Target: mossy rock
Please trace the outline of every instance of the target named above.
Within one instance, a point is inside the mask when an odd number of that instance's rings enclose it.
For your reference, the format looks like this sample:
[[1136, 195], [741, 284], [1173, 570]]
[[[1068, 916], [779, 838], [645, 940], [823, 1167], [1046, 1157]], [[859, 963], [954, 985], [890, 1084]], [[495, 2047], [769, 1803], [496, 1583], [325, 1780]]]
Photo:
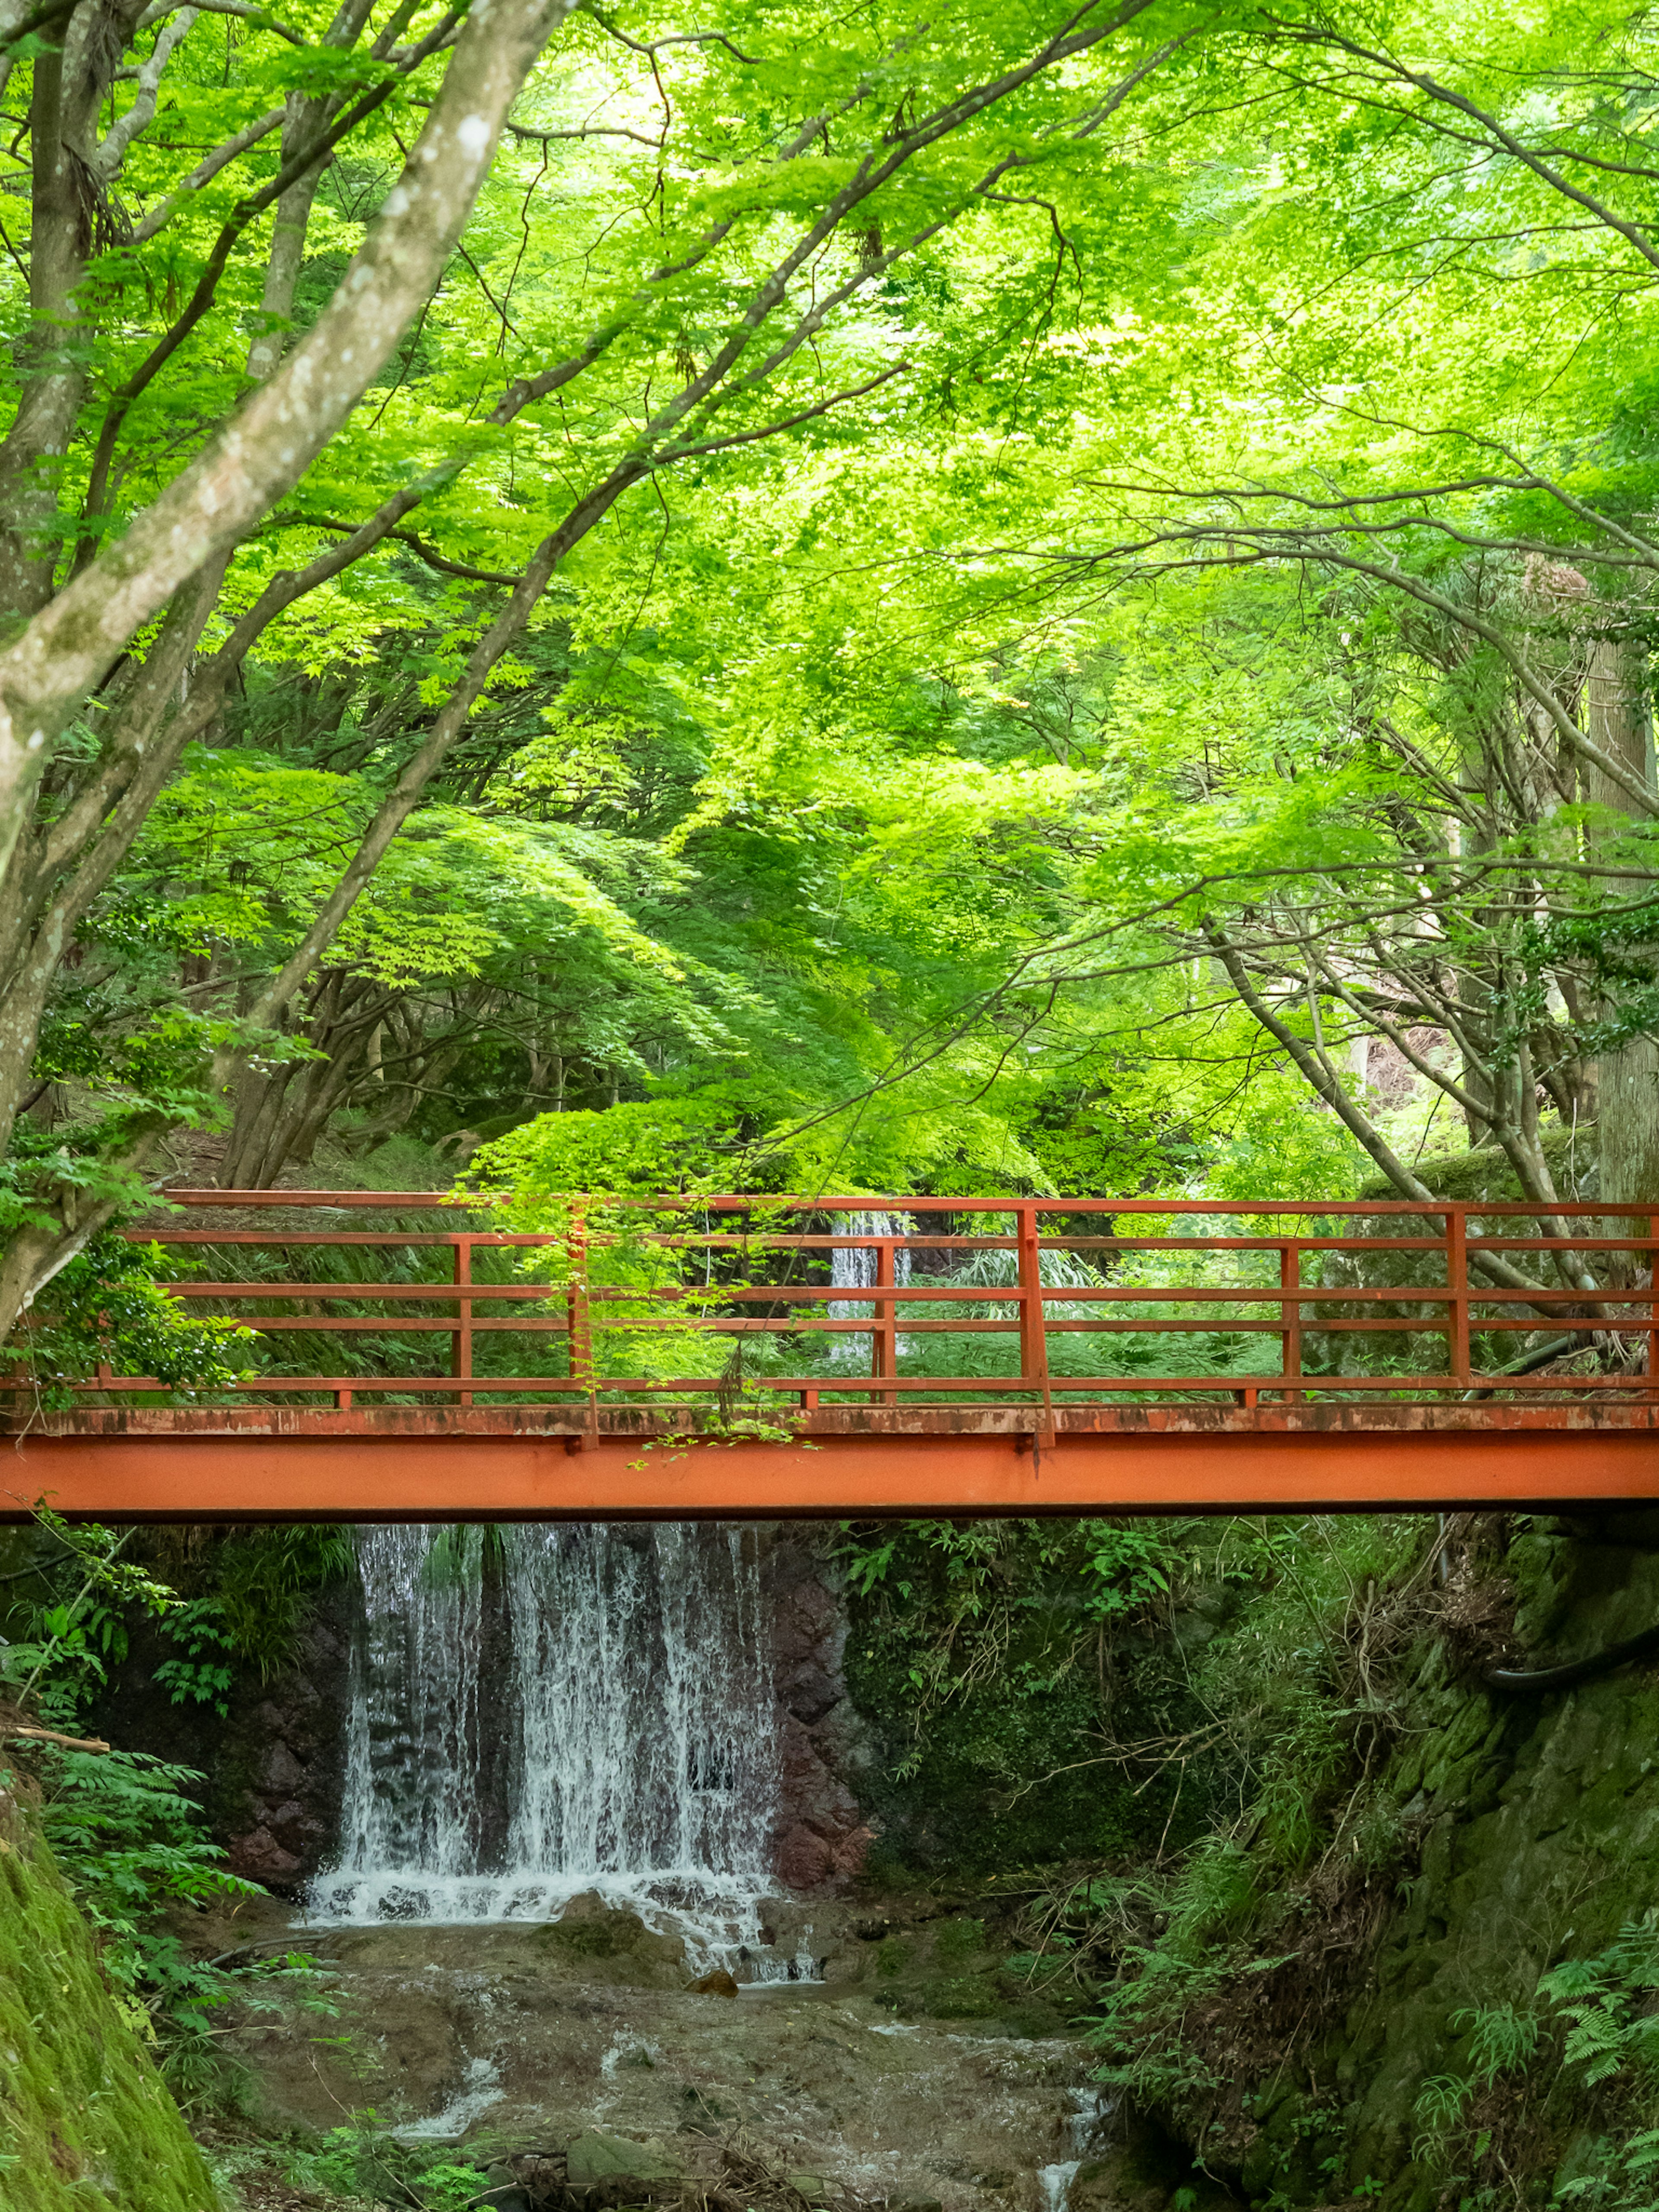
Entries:
[[1188, 2154], [1156, 2124], [1132, 2113], [1126, 2116], [1123, 2141], [1079, 2166], [1067, 2193], [1067, 2212], [1164, 2212], [1178, 2203], [1183, 2212], [1229, 2212], [1237, 2202], [1215, 2179], [1194, 2165]]
[[[1437, 1196], [1455, 1200], [1519, 1200], [1522, 1195], [1506, 1154], [1494, 1145], [1418, 1159], [1413, 1171], [1427, 1189]], [[1559, 1194], [1591, 1199], [1595, 1195], [1596, 1153], [1595, 1127], [1572, 1129], [1556, 1127], [1541, 1133], [1540, 1147]], [[1362, 1185], [1358, 1194], [1362, 1200], [1399, 1199], [1399, 1192], [1387, 1178], [1376, 1177]]]
[[1001, 1999], [994, 1981], [988, 1976], [961, 1976], [940, 1978], [922, 1986], [916, 1994], [920, 2008], [934, 2018], [947, 2020], [989, 2019], [1003, 2009]]
[[988, 1949], [983, 1920], [975, 1918], [951, 1918], [938, 1923], [933, 1934], [934, 1960], [942, 1967], [964, 1967], [969, 1960], [983, 1955]]
[[683, 2179], [681, 2168], [657, 2141], [641, 2142], [590, 2129], [575, 2136], [567, 2147], [567, 2170], [571, 2187], [585, 2187], [621, 2182], [644, 2184], [677, 2182]]
[[9, 2212], [216, 2212], [219, 2201], [202, 2157], [132, 2024], [125, 2017], [99, 1967], [90, 1936], [44, 1844], [34, 1835], [14, 1799], [0, 1790], [0, 2201]]
[[1060, 2010], [1042, 1999], [1028, 1997], [1012, 2005], [1005, 2000], [998, 2014], [1000, 2024], [1012, 2036], [1034, 2040], [1054, 2039], [1073, 2033], [1069, 2022]]
[[636, 1948], [632, 1931], [606, 1921], [580, 1921], [568, 1923], [562, 1921], [550, 1923], [538, 1931], [535, 1940], [542, 1948], [550, 1948], [574, 1958], [587, 1960], [610, 1959]]
[[555, 1970], [580, 1979], [590, 1966], [604, 1967], [599, 1978], [617, 1981], [626, 1986], [678, 1986], [686, 1971], [683, 1945], [670, 1935], [651, 1929], [635, 1911], [607, 1903], [598, 1893], [585, 1893], [572, 1899], [557, 1919], [537, 1927], [530, 1939], [533, 1950]]

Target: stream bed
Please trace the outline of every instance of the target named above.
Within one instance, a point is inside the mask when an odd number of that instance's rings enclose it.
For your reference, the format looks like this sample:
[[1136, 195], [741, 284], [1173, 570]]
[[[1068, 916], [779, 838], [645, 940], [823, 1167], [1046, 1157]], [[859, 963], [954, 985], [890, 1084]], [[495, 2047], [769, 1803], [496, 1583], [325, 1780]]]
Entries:
[[[688, 1987], [699, 1961], [683, 1939], [591, 1892], [571, 1901], [560, 1918], [521, 1923], [321, 1927], [289, 1934], [328, 1965], [337, 2017], [249, 2018], [238, 2026], [237, 2045], [253, 2074], [255, 2107], [266, 2124], [325, 2130], [370, 2109], [378, 2125], [415, 2139], [511, 2152], [564, 2145], [593, 2130], [652, 2146], [659, 2160], [696, 2172], [702, 2147], [741, 2136], [779, 2168], [890, 2205], [965, 2212], [1061, 2212], [1078, 2168], [1110, 2141], [1111, 2110], [1089, 2082], [1092, 2053], [1074, 2034], [1021, 2035], [1006, 2021], [903, 2015], [880, 1968], [884, 1946], [855, 1934], [850, 1906], [768, 1905], [784, 1942], [816, 1955], [823, 1979], [755, 1983], [732, 1992]], [[935, 1942], [961, 1923], [931, 1923]]]

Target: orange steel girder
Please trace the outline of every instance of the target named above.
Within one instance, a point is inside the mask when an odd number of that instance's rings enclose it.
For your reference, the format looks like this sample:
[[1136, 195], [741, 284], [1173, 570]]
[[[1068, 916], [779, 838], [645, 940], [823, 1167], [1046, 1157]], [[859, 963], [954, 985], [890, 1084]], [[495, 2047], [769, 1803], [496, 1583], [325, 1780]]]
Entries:
[[125, 1434], [13, 1437], [0, 1480], [0, 1520], [21, 1520], [38, 1499], [71, 1516], [121, 1522], [850, 1517], [1202, 1513], [1561, 1506], [1659, 1500], [1659, 1441], [1646, 1412], [1591, 1425], [1496, 1418], [1492, 1408], [1482, 1426], [1205, 1428], [1176, 1425], [1066, 1434], [1044, 1447], [1026, 1433], [828, 1434], [809, 1442], [647, 1448], [642, 1438], [538, 1434]]

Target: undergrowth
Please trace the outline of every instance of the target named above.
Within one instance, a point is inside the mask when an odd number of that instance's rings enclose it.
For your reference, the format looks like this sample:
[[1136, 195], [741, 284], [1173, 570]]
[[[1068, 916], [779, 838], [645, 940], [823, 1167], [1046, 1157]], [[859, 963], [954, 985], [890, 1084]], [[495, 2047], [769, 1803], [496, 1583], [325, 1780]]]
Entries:
[[1190, 1668], [1191, 1691], [1205, 1720], [1184, 1741], [1150, 1741], [1132, 1750], [1151, 1769], [1165, 1760], [1200, 1761], [1208, 1777], [1208, 1814], [1203, 1834], [1127, 1878], [1102, 1877], [1072, 1915], [1097, 1961], [1101, 1980], [1094, 2034], [1104, 2062], [1102, 2078], [1173, 2117], [1205, 2157], [1236, 2168], [1253, 2136], [1259, 2092], [1331, 2030], [1366, 1984], [1375, 1941], [1417, 1860], [1419, 1817], [1386, 1786], [1389, 1758], [1409, 1725], [1409, 1691], [1425, 1640], [1469, 1607], [1464, 1585], [1439, 1579], [1446, 1539], [1421, 1516], [1389, 1516], [1255, 1523], [1249, 1593], [1229, 1632], [1207, 1644]]
[[[131, 1621], [143, 1616], [180, 1641], [174, 1698], [206, 1695], [219, 1703], [229, 1671], [199, 1656], [198, 1630], [208, 1600], [188, 1603], [146, 1567], [122, 1556], [128, 1540], [97, 1525], [74, 1527], [44, 1510], [37, 1516], [40, 1559], [17, 1572], [0, 1651], [0, 1741], [5, 1745], [4, 1782], [17, 1781], [98, 1945], [101, 1966], [130, 2022], [153, 2043], [170, 2087], [186, 2107], [235, 2097], [240, 2080], [215, 2016], [233, 2002], [243, 2015], [294, 2002], [331, 2010], [322, 1974], [300, 1953], [235, 1963], [193, 1960], [167, 1920], [169, 1911], [264, 1893], [226, 1869], [191, 1790], [205, 1778], [197, 1769], [77, 1737], [84, 1711], [127, 1655]], [[246, 1565], [217, 1616], [226, 1625], [215, 1648], [242, 1658], [283, 1650], [280, 1593], [295, 1585], [295, 1561], [317, 1556], [313, 1531], [273, 1532], [302, 1544], [249, 1546]], [[275, 1622], [246, 1654], [234, 1638], [231, 1624], [250, 1618], [263, 1588], [278, 1593]]]
[[[1342, 2197], [1350, 2181], [1342, 2108], [1312, 2063], [1370, 1988], [1377, 1941], [1416, 1877], [1426, 1820], [1422, 1801], [1392, 1786], [1395, 1755], [1414, 1739], [1417, 1686], [1429, 1653], [1452, 1677], [1504, 1649], [1511, 1601], [1499, 1569], [1507, 1529], [1497, 1518], [1382, 1515], [1253, 1521], [934, 1524], [848, 1529], [842, 1550], [856, 1596], [854, 1644], [861, 1703], [887, 1722], [890, 1784], [937, 1794], [954, 1757], [995, 1813], [1050, 1796], [1043, 1848], [1001, 1860], [1001, 1886], [1023, 1899], [1023, 1949], [1009, 1963], [1037, 1994], [1085, 2000], [1103, 2081], [1164, 2120], [1213, 2172], [1237, 2181], [1282, 2085], [1298, 2084], [1290, 2146], [1297, 2200]], [[1618, 2063], [1632, 2080], [1648, 2063], [1637, 1953], [1627, 1946], [1580, 1990], [1565, 1967], [1546, 1979], [1532, 2008], [1474, 2007], [1458, 2029], [1468, 2059], [1456, 2077], [1425, 2086], [1418, 2161], [1449, 2205], [1482, 2186], [1520, 2136], [1497, 2107], [1558, 2053], [1581, 2094], [1595, 2087], [1588, 2038], [1620, 2036]], [[1593, 2183], [1617, 2206], [1650, 2154], [1635, 2110]], [[1088, 1833], [1055, 1786], [1115, 1808], [1115, 1834]], [[1042, 1717], [1063, 1707], [1068, 1729], [1045, 1735]]]

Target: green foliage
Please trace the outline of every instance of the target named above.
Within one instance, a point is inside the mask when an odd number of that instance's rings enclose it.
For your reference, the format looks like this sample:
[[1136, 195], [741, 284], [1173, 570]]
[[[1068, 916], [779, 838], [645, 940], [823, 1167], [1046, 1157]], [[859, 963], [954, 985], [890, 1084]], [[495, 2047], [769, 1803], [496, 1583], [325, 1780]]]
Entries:
[[[239, 546], [207, 641], [392, 492], [419, 498], [419, 514], [281, 616], [71, 931], [35, 1058], [40, 1091], [4, 1166], [15, 1228], [58, 1194], [136, 1211], [137, 1133], [229, 1121], [228, 1164], [252, 1181], [406, 1138], [539, 1200], [660, 1188], [1341, 1195], [1392, 1146], [1405, 1166], [1451, 1122], [1457, 1028], [1535, 1165], [1540, 1112], [1572, 1127], [1584, 1060], [1652, 1026], [1651, 838], [1577, 758], [1544, 761], [1533, 721], [1585, 716], [1592, 641], [1647, 675], [1651, 277], [1640, 143], [1651, 32], [1602, 9], [1518, 31], [1489, 10], [1429, 6], [1407, 43], [1443, 60], [1459, 116], [1341, 11], [1298, 27], [1161, 0], [1054, 71], [1022, 69], [1053, 25], [1037, 15], [787, 14], [735, 0], [714, 32], [658, 52], [649, 7], [611, 27], [576, 11], [533, 77], [456, 264], [375, 390], [282, 510]], [[122, 391], [201, 275], [226, 210], [277, 161], [264, 138], [197, 191], [192, 165], [296, 86], [390, 88], [319, 184], [292, 325], [308, 328], [342, 278], [436, 80], [251, 17], [232, 41], [206, 16], [185, 27], [148, 121], [136, 58], [110, 88], [110, 114], [137, 126], [120, 190], [156, 218], [94, 253], [82, 339], [88, 392]], [[167, 373], [125, 413], [112, 490], [90, 487], [91, 422], [58, 442], [46, 532], [64, 557], [121, 530], [236, 402], [264, 285], [240, 248]], [[605, 526], [568, 543], [545, 598], [313, 971], [256, 1035], [237, 1012], [300, 941], [538, 543], [590, 508]], [[811, 336], [708, 393], [763, 256], [822, 219]], [[908, 116], [957, 99], [982, 69], [1008, 90], [908, 158], [839, 230], [829, 210], [860, 162], [895, 152], [863, 87], [887, 85]], [[1606, 184], [1607, 203], [1568, 203], [1486, 114], [1541, 116]], [[44, 823], [75, 818], [114, 702], [83, 701], [41, 792]], [[1354, 1063], [1379, 1038], [1420, 1062], [1409, 1096]], [[836, 112], [841, 139], [781, 159], [810, 114]], [[661, 97], [669, 189], [635, 125]], [[27, 235], [0, 280], [26, 330]], [[970, 180], [1014, 160], [1033, 190], [992, 193]], [[556, 391], [491, 416], [556, 360]], [[960, 1372], [983, 1374], [988, 1340], [960, 1341]]]
[[1565, 1961], [1541, 1976], [1538, 1990], [1569, 2022], [1564, 2053], [1567, 2063], [1581, 2067], [1585, 2083], [1593, 2087], [1628, 2069], [1644, 2072], [1659, 2064], [1659, 2017], [1651, 2010], [1653, 1992], [1659, 1989], [1659, 1917], [1650, 1911], [1641, 1920], [1626, 1923], [1611, 1945], [1593, 1959]]
[[228, 1695], [236, 1676], [233, 1662], [239, 1650], [227, 1626], [223, 1605], [216, 1598], [193, 1600], [180, 1605], [167, 1623], [168, 1639], [179, 1648], [182, 1656], [162, 1662], [153, 1669], [153, 1681], [167, 1691], [173, 1705], [210, 1705], [222, 1718], [229, 1714]]
[[1564, 1960], [1540, 1975], [1531, 2002], [1467, 2009], [1453, 2015], [1450, 2027], [1468, 2039], [1463, 2068], [1425, 2080], [1414, 2101], [1415, 2156], [1441, 2172], [1459, 2160], [1478, 2165], [1492, 2139], [1490, 2128], [1471, 2143], [1472, 2115], [1499, 2081], [1515, 2081], [1532, 2110], [1540, 2112], [1564, 2090], [1580, 2106], [1585, 2091], [1601, 2093], [1591, 2100], [1614, 2124], [1595, 2142], [1587, 2168], [1561, 2180], [1554, 2201], [1619, 2208], [1617, 2212], [1645, 2212], [1659, 2167], [1659, 2127], [1653, 2126], [1659, 2077], [1659, 2022], [1650, 2009], [1659, 1983], [1659, 1920], [1652, 1911], [1622, 1926], [1613, 1942], [1595, 1956]]
[[1139, 1798], [1121, 1771], [1096, 1754], [1115, 1637], [1139, 1635], [1167, 1608], [1179, 1560], [1172, 1524], [1058, 1521], [849, 1524], [838, 1547], [855, 1601], [848, 1649], [848, 1678], [860, 1706], [879, 1728], [888, 1759], [886, 1778], [873, 1781], [888, 1852], [902, 1864], [951, 1865], [976, 1871], [1123, 1850], [1169, 1817], [1170, 1794], [1158, 1787]]
[[[1508, 2002], [1494, 2007], [1479, 2008], [1455, 2014], [1450, 2023], [1455, 2032], [1468, 2033], [1470, 2075], [1477, 2087], [1489, 2087], [1502, 2074], [1528, 2065], [1538, 2050], [1542, 2025], [1535, 2013]], [[1548, 1994], [1547, 1976], [1539, 1986]]]
[[[263, 1895], [258, 1887], [229, 1873], [189, 1787], [205, 1779], [197, 1770], [139, 1753], [87, 1751], [15, 1738], [16, 1757], [27, 1762], [40, 1794], [38, 1824], [84, 1917], [98, 1936], [102, 1961], [134, 2021], [153, 2039], [174, 2089], [187, 2100], [221, 2097], [228, 2076], [210, 2015], [232, 1998], [254, 2009], [276, 2009], [285, 1996], [325, 2006], [313, 1962], [298, 1954], [228, 1967], [195, 1963], [165, 1922], [167, 1905]], [[93, 1524], [72, 1525], [44, 1507], [35, 1513], [40, 1534], [54, 1547], [45, 1580], [61, 1579], [66, 1595], [15, 1606], [7, 1625], [25, 1631], [18, 1640], [0, 1644], [0, 1678], [20, 1705], [67, 1729], [128, 1655], [128, 1622], [135, 1610], [149, 1616], [183, 1653], [155, 1670], [176, 1702], [208, 1702], [222, 1712], [240, 1648], [228, 1630], [238, 1614], [221, 1599], [185, 1601], [143, 1567], [119, 1556], [130, 1537]], [[267, 1651], [277, 1627], [259, 1614], [256, 1594], [264, 1587], [309, 1601], [300, 1573], [341, 1558], [337, 1531], [301, 1528], [251, 1532], [244, 1540], [252, 1562], [230, 1577]]]
[[103, 1362], [116, 1374], [151, 1378], [171, 1402], [187, 1403], [227, 1393], [249, 1367], [238, 1355], [252, 1341], [252, 1332], [236, 1322], [199, 1319], [156, 1278], [163, 1267], [176, 1278], [179, 1263], [154, 1244], [144, 1246], [107, 1233], [95, 1237], [55, 1278], [10, 1350], [21, 1362], [37, 1404], [48, 1410], [65, 1410], [82, 1401], [72, 1385], [95, 1374]]
[[[1219, 1523], [1081, 1524], [1076, 1551], [1064, 1559], [1078, 1620], [1098, 1620], [1115, 1692], [1109, 1708], [1071, 1752], [1097, 1794], [1123, 1777], [1148, 1827], [1134, 1852], [1104, 1853], [1030, 1906], [1029, 1973], [1074, 1984], [1086, 1993], [1105, 2079], [1231, 2160], [1246, 2147], [1238, 2097], [1277, 2077], [1288, 2061], [1282, 2035], [1250, 2040], [1254, 1996], [1302, 2021], [1318, 2016], [1326, 1958], [1321, 1925], [1353, 1885], [1392, 1885], [1411, 1847], [1387, 1789], [1388, 1752], [1403, 1720], [1417, 1603], [1431, 1558], [1420, 1522], [1403, 1516]], [[1476, 2063], [1490, 2071], [1524, 2061], [1528, 2020], [1496, 2012], [1471, 2021]], [[903, 1553], [872, 1549], [861, 1564], [873, 1587], [895, 1589]]]
[[151, 2008], [169, 2012], [200, 2001], [193, 1975], [173, 1937], [155, 1932], [155, 1917], [164, 1903], [261, 1894], [257, 1887], [222, 1869], [223, 1850], [206, 1838], [198, 1805], [184, 1793], [186, 1785], [204, 1779], [197, 1771], [139, 1753], [76, 1752], [48, 1746], [40, 1754], [42, 1829], [82, 1911], [103, 1940], [104, 1956], [112, 1978], [128, 1991], [145, 1987]]
[[143, 1754], [113, 1751], [98, 1753], [46, 1747], [31, 1753], [40, 1795], [38, 1821], [80, 1911], [98, 1938], [100, 1961], [124, 2003], [127, 2016], [156, 2047], [156, 2056], [173, 2092], [185, 2105], [220, 2102], [231, 2091], [236, 2064], [220, 2042], [212, 2015], [233, 1999], [246, 2012], [332, 2009], [317, 1962], [298, 1951], [226, 1966], [192, 1960], [165, 1920], [167, 1905], [263, 1895], [258, 1887], [226, 1870], [222, 1849], [211, 1841], [189, 1786], [204, 1779], [197, 1771]]
[[125, 1658], [128, 1648], [127, 1614], [133, 1607], [163, 1622], [179, 1607], [178, 1595], [141, 1566], [119, 1557], [132, 1532], [118, 1533], [95, 1523], [72, 1524], [42, 1504], [34, 1510], [35, 1524], [56, 1548], [55, 1572], [66, 1577], [62, 1595], [15, 1607], [6, 1625], [21, 1630], [17, 1641], [0, 1640], [0, 1680], [20, 1705], [31, 1706], [55, 1723], [72, 1722], [81, 1706], [107, 1680], [110, 1666]]
[[155, 1667], [153, 1680], [167, 1690], [173, 1703], [208, 1705], [225, 1717], [239, 1665], [252, 1665], [264, 1684], [289, 1661], [297, 1635], [325, 1585], [349, 1571], [355, 1557], [349, 1528], [331, 1524], [295, 1524], [239, 1530], [220, 1547], [213, 1560], [210, 1591], [178, 1606], [161, 1620], [161, 1632], [180, 1652]]
[[1559, 2203], [1613, 2212], [1650, 2212], [1659, 2187], [1659, 2128], [1643, 2128], [1625, 2138], [1602, 2137], [1596, 2142], [1587, 2170], [1566, 2179], [1557, 2188], [1556, 2199]]
[[298, 1523], [241, 1530], [221, 1549], [215, 1564], [216, 1602], [229, 1647], [256, 1667], [262, 1681], [269, 1681], [290, 1655], [295, 1635], [313, 1607], [320, 1589], [353, 1571], [355, 1553], [350, 1528], [337, 1524]]
[[351, 2199], [417, 2207], [420, 2212], [463, 2212], [488, 2185], [478, 2166], [460, 2162], [449, 2150], [402, 2142], [379, 2125], [377, 2114], [371, 2110], [354, 2116], [350, 2124], [332, 2128], [317, 2146], [289, 2161], [289, 2178], [297, 2185]]

